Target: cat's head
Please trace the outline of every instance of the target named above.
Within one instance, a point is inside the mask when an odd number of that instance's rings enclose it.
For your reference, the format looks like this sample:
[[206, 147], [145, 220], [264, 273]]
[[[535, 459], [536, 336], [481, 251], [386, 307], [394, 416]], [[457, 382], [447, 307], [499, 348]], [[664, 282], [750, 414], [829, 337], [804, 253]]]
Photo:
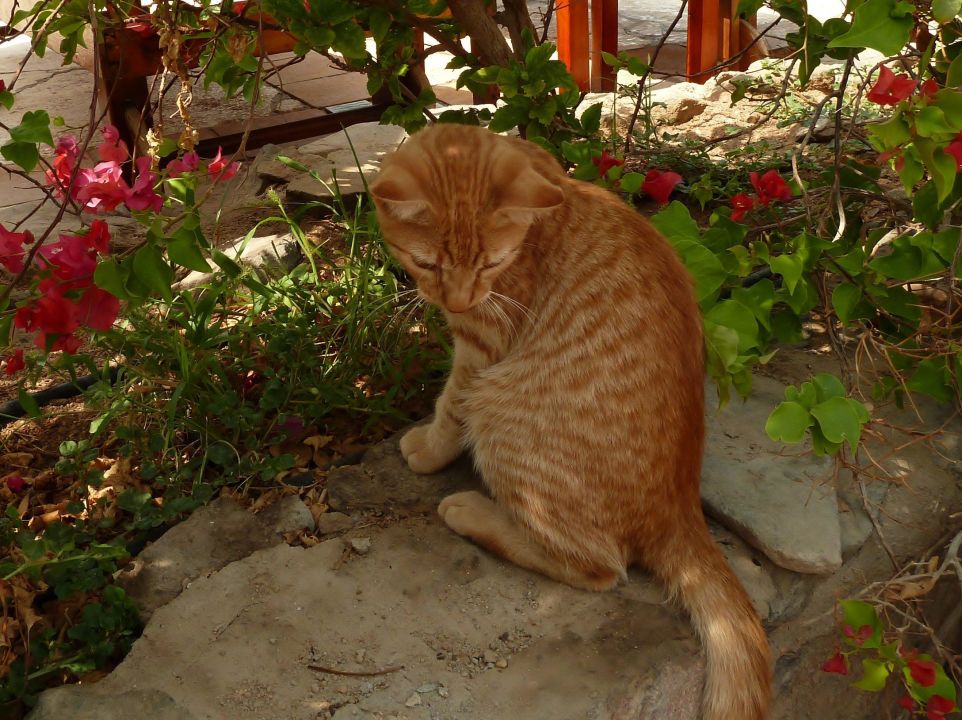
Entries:
[[560, 188], [534, 169], [533, 160], [539, 152], [480, 128], [460, 125], [436, 125], [415, 134], [396, 152], [384, 161], [382, 170], [370, 187], [381, 227], [392, 253], [416, 281], [423, 298], [453, 313], [466, 312], [486, 299], [497, 277], [517, 259], [531, 224], [564, 203], [564, 194]]

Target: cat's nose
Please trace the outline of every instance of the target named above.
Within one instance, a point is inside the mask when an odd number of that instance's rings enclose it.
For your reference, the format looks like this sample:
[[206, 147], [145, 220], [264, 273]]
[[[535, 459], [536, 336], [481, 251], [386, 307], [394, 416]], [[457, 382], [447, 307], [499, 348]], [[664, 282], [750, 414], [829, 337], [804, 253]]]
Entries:
[[470, 309], [472, 306], [470, 298], [464, 297], [462, 298], [449, 298], [445, 304], [445, 309], [456, 314], [462, 313]]

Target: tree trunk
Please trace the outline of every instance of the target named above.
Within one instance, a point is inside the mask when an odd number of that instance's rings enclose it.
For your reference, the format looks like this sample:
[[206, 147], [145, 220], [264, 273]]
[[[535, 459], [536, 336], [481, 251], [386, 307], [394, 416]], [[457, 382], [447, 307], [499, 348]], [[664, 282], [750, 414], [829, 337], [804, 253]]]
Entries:
[[503, 0], [504, 6], [504, 24], [508, 28], [514, 53], [519, 59], [524, 57], [522, 36], [524, 29], [529, 31], [532, 42], [537, 42], [537, 35], [527, 7], [526, 0]]
[[448, 0], [448, 7], [460, 27], [472, 40], [472, 48], [481, 58], [486, 65], [509, 66], [513, 60], [511, 49], [494, 19], [487, 14], [483, 0]]

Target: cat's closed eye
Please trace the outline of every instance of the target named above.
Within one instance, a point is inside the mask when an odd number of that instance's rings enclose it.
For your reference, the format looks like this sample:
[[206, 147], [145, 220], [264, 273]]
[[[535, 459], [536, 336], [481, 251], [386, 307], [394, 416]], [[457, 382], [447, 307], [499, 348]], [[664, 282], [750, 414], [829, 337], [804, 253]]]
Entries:
[[481, 269], [484, 270], [492, 269], [504, 263], [507, 256], [492, 260], [481, 266]]
[[411, 260], [414, 265], [422, 269], [432, 271], [437, 269], [437, 264], [417, 257], [413, 255], [410, 255]]

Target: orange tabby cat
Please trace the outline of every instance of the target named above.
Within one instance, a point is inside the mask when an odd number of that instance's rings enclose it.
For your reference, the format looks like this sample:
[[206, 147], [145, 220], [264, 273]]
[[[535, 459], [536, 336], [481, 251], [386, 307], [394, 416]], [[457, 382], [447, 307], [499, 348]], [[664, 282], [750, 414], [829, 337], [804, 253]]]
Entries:
[[700, 504], [699, 483], [703, 441], [703, 352], [701, 322], [690, 277], [669, 244], [634, 210], [606, 190], [569, 178], [549, 154], [532, 144], [468, 126], [438, 125], [418, 133], [386, 161], [371, 189], [387, 244], [416, 281], [421, 295], [444, 310], [456, 343], [453, 366], [431, 424], [413, 428], [401, 439], [401, 451], [412, 471], [432, 474], [469, 448], [494, 501], [477, 492], [461, 492], [443, 499], [438, 510], [448, 527], [513, 562], [579, 588], [604, 591], [626, 578], [626, 568], [635, 562], [661, 578], [686, 606], [707, 649], [708, 667], [703, 716], [707, 720], [760, 720], [766, 716], [770, 693], [769, 650], [761, 624], [746, 594], [708, 533]]

